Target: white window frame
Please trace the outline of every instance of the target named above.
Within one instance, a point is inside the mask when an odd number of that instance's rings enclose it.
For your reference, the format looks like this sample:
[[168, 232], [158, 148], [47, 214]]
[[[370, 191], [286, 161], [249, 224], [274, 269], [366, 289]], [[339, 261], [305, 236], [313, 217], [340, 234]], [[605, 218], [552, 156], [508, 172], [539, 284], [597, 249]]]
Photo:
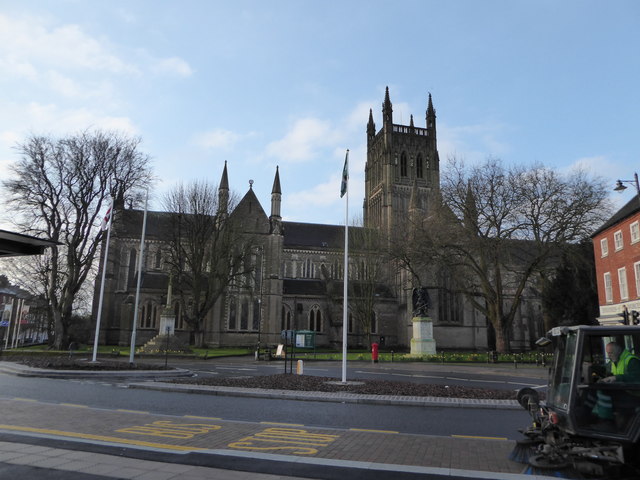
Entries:
[[627, 268], [623, 267], [618, 269], [619, 291], [621, 300], [629, 300], [628, 288], [627, 277], [626, 273], [626, 269]]
[[612, 303], [613, 301], [612, 286], [611, 276], [610, 272], [605, 272], [603, 276], [604, 277], [604, 281], [605, 299], [606, 303]]
[[640, 261], [634, 263], [635, 280], [636, 290], [636, 295], [639, 299], [640, 297]]
[[630, 232], [631, 242], [632, 244], [636, 243], [640, 241], [640, 221], [636, 221], [630, 224]]
[[600, 240], [601, 252], [601, 257], [605, 257], [608, 256], [608, 238], [605, 237]]
[[623, 240], [623, 237], [622, 232], [623, 231], [619, 230], [614, 233], [614, 239], [615, 251], [618, 251], [624, 248]]

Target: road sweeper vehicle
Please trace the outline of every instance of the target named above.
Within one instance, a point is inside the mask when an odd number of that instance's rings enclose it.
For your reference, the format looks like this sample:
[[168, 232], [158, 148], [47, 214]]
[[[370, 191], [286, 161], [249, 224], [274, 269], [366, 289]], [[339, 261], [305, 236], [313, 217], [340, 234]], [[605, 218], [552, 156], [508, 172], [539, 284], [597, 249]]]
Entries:
[[521, 405], [530, 412], [534, 423], [522, 431], [524, 439], [518, 442], [510, 458], [526, 464], [528, 473], [541, 474], [571, 478], [640, 479], [640, 326], [576, 326], [555, 328], [537, 342], [538, 346], [554, 345], [554, 359], [550, 368], [546, 399], [542, 402], [537, 392], [530, 388], [521, 389], [516, 396]]

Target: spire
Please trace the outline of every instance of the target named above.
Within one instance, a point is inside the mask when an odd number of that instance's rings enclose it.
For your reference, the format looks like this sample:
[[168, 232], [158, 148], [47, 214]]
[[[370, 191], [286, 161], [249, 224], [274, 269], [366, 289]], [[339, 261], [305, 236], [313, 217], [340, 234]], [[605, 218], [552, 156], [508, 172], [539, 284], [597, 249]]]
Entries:
[[428, 130], [433, 130], [435, 135], [436, 113], [433, 105], [431, 93], [429, 93], [428, 100], [428, 105], [426, 113], [426, 125]]
[[276, 170], [276, 172], [273, 184], [272, 190], [272, 194], [282, 194], [281, 190], [279, 174], [279, 168], [277, 165]]
[[218, 190], [218, 209], [219, 213], [226, 214], [228, 209], [229, 193], [229, 186], [227, 168], [227, 162], [225, 159], [225, 163], [221, 179]]
[[389, 91], [388, 85], [386, 88], [385, 99], [382, 106], [383, 120], [383, 124], [386, 126], [391, 126], [393, 122], [392, 115], [392, 104], [390, 100]]
[[375, 124], [373, 120], [372, 109], [370, 109], [369, 118], [367, 126], [367, 134], [370, 138], [371, 137], [375, 136]]
[[279, 168], [277, 165], [273, 185], [271, 197], [271, 213], [270, 217], [271, 233], [277, 234], [281, 234], [281, 188], [279, 174]]
[[410, 127], [413, 131], [414, 127], [414, 123], [413, 116], [411, 113], [410, 118]]

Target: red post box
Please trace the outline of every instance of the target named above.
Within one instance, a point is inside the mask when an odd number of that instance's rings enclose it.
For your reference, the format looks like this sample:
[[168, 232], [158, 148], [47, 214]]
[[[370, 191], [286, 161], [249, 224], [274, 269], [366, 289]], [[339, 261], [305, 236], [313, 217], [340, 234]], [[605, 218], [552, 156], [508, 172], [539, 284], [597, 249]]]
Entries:
[[374, 343], [376, 342], [372, 343], [372, 361], [375, 363], [379, 362], [378, 361], [378, 347], [379, 347], [378, 343]]

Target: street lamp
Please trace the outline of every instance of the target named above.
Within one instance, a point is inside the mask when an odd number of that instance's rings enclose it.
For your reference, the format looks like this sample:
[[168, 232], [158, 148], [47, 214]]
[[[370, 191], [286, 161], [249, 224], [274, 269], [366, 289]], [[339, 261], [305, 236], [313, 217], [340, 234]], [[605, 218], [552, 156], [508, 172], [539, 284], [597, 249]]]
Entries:
[[616, 183], [616, 188], [615, 186], [614, 191], [622, 192], [622, 191], [626, 190], [627, 186], [623, 185], [626, 183], [630, 183], [635, 185], [637, 193], [640, 197], [640, 185], [638, 179], [638, 174], [634, 172], [634, 180], [622, 180], [618, 179]]

